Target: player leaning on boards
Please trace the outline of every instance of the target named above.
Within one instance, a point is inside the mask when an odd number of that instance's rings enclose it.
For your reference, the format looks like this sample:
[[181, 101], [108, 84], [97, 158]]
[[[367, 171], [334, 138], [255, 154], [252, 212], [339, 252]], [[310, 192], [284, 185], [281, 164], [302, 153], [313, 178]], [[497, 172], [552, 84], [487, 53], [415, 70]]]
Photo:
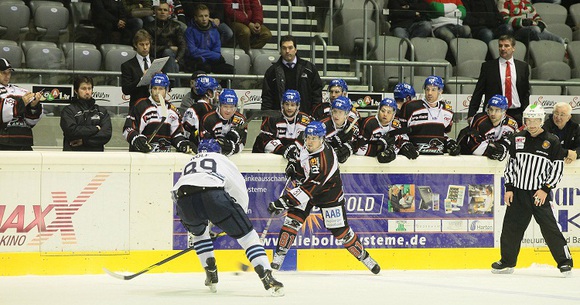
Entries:
[[237, 241], [244, 250], [248, 259], [254, 267], [265, 288], [274, 296], [284, 296], [284, 285], [273, 278], [266, 253], [253, 226], [246, 213], [248, 208], [249, 197], [244, 178], [234, 163], [221, 153], [221, 145], [214, 139], [201, 139], [198, 148], [198, 153], [184, 167], [181, 176], [172, 190], [173, 199], [177, 207], [177, 213], [186, 229], [194, 235], [193, 240], [195, 250], [206, 273], [205, 285], [213, 292], [217, 291], [218, 276], [213, 244], [207, 222], [210, 221]]
[[348, 224], [341, 178], [336, 155], [330, 146], [325, 142], [326, 130], [325, 125], [318, 121], [314, 121], [307, 125], [304, 135], [304, 146], [300, 148], [298, 160], [294, 162], [290, 161], [287, 166], [286, 175], [298, 185], [275, 201], [269, 203], [268, 210], [272, 215], [279, 215], [288, 209], [287, 214], [284, 219], [284, 223], [279, 234], [278, 241], [271, 264], [272, 268], [278, 270], [281, 266], [288, 251], [292, 245], [302, 225], [314, 206], [320, 207], [324, 222], [324, 226], [340, 241], [347, 250], [367, 267], [372, 273], [378, 274], [381, 268], [364, 248], [357, 235]]
[[565, 276], [570, 276], [573, 263], [569, 248], [565, 239], [559, 228], [552, 209], [550, 192], [561, 179], [563, 173], [564, 159], [566, 152], [561, 146], [556, 136], [543, 130], [544, 116], [544, 111], [541, 105], [535, 104], [528, 106], [523, 113], [524, 130], [515, 134], [509, 140], [509, 160], [504, 171], [505, 181], [505, 190], [504, 201], [507, 206], [500, 241], [501, 259], [492, 264], [492, 273], [501, 274], [512, 274], [517, 261], [522, 239], [533, 215], [541, 229], [542, 234], [561, 273]]

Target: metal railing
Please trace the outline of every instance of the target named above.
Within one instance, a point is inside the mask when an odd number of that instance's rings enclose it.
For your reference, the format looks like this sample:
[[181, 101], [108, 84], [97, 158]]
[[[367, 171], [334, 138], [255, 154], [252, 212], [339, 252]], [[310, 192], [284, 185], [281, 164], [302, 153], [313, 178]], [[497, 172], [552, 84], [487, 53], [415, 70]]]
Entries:
[[[278, 36], [278, 40], [279, 42], [282, 36], [282, 6], [281, 4], [282, 0], [278, 0], [277, 3], [277, 18]], [[291, 0], [286, 0], [288, 8], [288, 35], [292, 35], [292, 26], [293, 12], [293, 8]]]
[[317, 35], [313, 36], [311, 40], [311, 61], [314, 65], [315, 62], [316, 56], [315, 54], [316, 52], [315, 48], [317, 40], [321, 42], [323, 47], [323, 76], [327, 76], [327, 46], [326, 42], [321, 36], [317, 34]]
[[[452, 67], [450, 63], [418, 62], [387, 61], [373, 60], [357, 60], [355, 63], [355, 76], [359, 77], [363, 79], [366, 77], [362, 74], [366, 72], [361, 71], [361, 67], [370, 66], [367, 77], [368, 83], [363, 83], [363, 85], [367, 85], [369, 91], [373, 92], [372, 79], [372, 70], [373, 66], [394, 66], [398, 67], [403, 66], [415, 67], [416, 66], [439, 67], [444, 67], [444, 78], [446, 81], [450, 79], [451, 75], [451, 71]], [[414, 75], [410, 75], [410, 82], [413, 83]], [[404, 76], [400, 75], [399, 74], [399, 80]]]

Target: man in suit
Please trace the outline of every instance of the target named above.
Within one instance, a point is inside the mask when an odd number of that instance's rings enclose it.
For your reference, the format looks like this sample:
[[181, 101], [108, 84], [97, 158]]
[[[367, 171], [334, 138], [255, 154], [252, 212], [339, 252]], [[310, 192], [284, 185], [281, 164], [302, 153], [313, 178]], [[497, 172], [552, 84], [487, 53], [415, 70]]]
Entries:
[[133, 46], [137, 53], [135, 57], [125, 62], [121, 66], [121, 82], [123, 94], [130, 95], [130, 107], [132, 108], [136, 101], [141, 98], [145, 98], [149, 96], [149, 89], [148, 85], [137, 87], [137, 85], [146, 71], [151, 65], [152, 61], [149, 55], [152, 37], [150, 35], [147, 31], [142, 29], [135, 34], [133, 41]]
[[[509, 107], [506, 113], [511, 116], [521, 125], [523, 110], [529, 105], [530, 87], [529, 81], [530, 75], [530, 69], [527, 63], [513, 59], [516, 41], [512, 36], [504, 35], [498, 39], [498, 43], [500, 58], [488, 61], [482, 64], [479, 77], [469, 105], [468, 116], [468, 121], [470, 121], [478, 111], [481, 103], [482, 96], [485, 95], [485, 101], [488, 101], [493, 95], [498, 94], [506, 96]], [[488, 105], [484, 101], [483, 110]]]

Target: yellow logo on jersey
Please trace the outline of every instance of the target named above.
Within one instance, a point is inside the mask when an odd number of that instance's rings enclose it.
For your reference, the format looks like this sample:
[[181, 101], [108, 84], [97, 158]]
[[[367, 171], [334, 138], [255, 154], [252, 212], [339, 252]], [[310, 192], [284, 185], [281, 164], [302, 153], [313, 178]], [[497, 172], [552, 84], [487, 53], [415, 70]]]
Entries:
[[319, 163], [319, 159], [317, 158], [311, 158], [309, 161], [309, 163], [311, 167], [316, 167], [314, 166], [318, 167]]
[[392, 123], [392, 127], [396, 128], [400, 128], [401, 126], [401, 124], [399, 120], [397, 119], [393, 119]]
[[310, 122], [311, 121], [309, 117], [305, 116], [302, 116], [301, 119], [301, 124], [306, 125], [308, 125]]
[[451, 111], [452, 111], [452, 107], [451, 104], [449, 104], [445, 103], [445, 109]]
[[242, 118], [238, 116], [234, 116], [232, 119], [232, 124], [236, 125], [240, 125], [243, 124], [243, 120]]
[[516, 129], [517, 129], [517, 122], [514, 120], [510, 118], [509, 117], [507, 124], [507, 125], [512, 127]]
[[542, 144], [542, 148], [544, 149], [548, 149], [551, 145], [549, 141], [545, 140]]

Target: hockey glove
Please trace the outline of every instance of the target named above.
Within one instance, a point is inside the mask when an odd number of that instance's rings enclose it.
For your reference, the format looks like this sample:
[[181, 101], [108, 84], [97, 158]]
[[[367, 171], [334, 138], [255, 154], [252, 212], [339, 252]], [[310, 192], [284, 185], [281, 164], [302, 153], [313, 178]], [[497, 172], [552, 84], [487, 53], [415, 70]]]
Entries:
[[337, 158], [339, 163], [343, 163], [347, 161], [347, 160], [352, 154], [352, 149], [350, 145], [351, 144], [346, 143], [345, 144], [341, 146], [336, 149]]
[[489, 144], [484, 154], [490, 159], [494, 160], [503, 161], [507, 156], [507, 149], [504, 145], [497, 143], [489, 143]]
[[400, 148], [399, 153], [399, 154], [403, 155], [409, 159], [411, 159], [413, 160], [418, 158], [419, 154], [415, 146], [410, 142], [407, 142]]
[[292, 145], [288, 145], [283, 154], [283, 157], [289, 161], [290, 162], [297, 162], [299, 154], [299, 152], [298, 147], [294, 144], [290, 144]]
[[352, 138], [354, 133], [354, 128], [351, 128], [347, 133], [345, 129], [339, 131], [336, 135], [340, 140], [343, 143], [349, 142]]
[[286, 167], [285, 172], [285, 177], [288, 179], [292, 180], [296, 180], [298, 176], [298, 174], [296, 168], [297, 165], [293, 162], [289, 162]]
[[147, 141], [147, 137], [144, 135], [137, 135], [139, 136], [134, 137], [131, 143], [131, 144], [137, 151], [145, 153], [148, 153], [152, 151], [152, 147], [151, 146]]
[[225, 139], [220, 142], [222, 149], [222, 154], [229, 156], [233, 155], [235, 152], [236, 145], [233, 141]]
[[382, 144], [383, 147], [386, 148], [395, 144], [395, 138], [386, 133], [382, 137], [378, 139], [379, 143]]
[[195, 144], [190, 142], [187, 140], [181, 140], [177, 145], [177, 151], [180, 152], [194, 154], [192, 153], [197, 153], [197, 148]]
[[456, 156], [460, 154], [460, 147], [455, 140], [451, 139], [449, 139], [446, 146], [447, 148], [447, 150], [450, 156]]
[[379, 162], [380, 163], [389, 163], [394, 160], [396, 159], [396, 155], [395, 150], [393, 146], [390, 146], [382, 152], [377, 155], [377, 159]]
[[233, 141], [231, 142], [238, 144], [241, 138], [240, 133], [236, 128], [232, 128], [225, 136], [225, 139], [228, 140]]
[[276, 216], [282, 214], [285, 210], [289, 208], [289, 206], [287, 201], [283, 196], [274, 201], [269, 203], [268, 207], [268, 211], [271, 215]]

